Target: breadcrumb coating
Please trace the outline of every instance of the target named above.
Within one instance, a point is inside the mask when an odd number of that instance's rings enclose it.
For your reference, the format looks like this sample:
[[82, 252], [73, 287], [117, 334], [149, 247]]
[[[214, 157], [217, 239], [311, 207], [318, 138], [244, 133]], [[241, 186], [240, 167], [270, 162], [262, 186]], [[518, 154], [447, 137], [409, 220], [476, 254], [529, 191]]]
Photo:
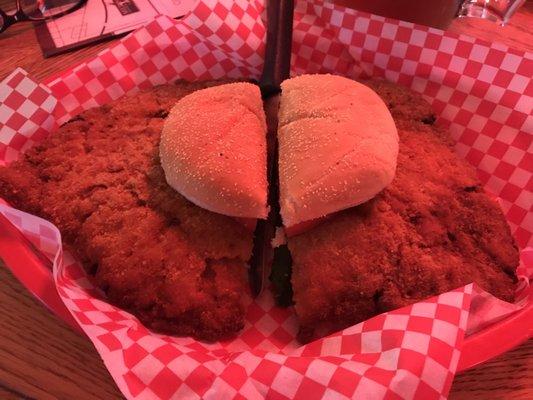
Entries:
[[245, 263], [250, 257], [253, 235], [232, 218], [210, 212], [194, 205], [167, 185], [158, 157], [158, 145], [164, 118], [177, 100], [195, 90], [216, 84], [216, 81], [194, 84], [183, 83], [158, 87], [85, 112], [64, 125], [41, 144], [31, 149], [18, 161], [6, 168], [0, 168], [0, 195], [17, 208], [45, 217], [59, 227], [66, 247], [74, 252], [112, 303], [133, 313], [146, 325], [157, 331], [215, 341], [233, 335], [243, 327], [244, 310], [242, 299], [248, 288]]
[[505, 219], [498, 205], [484, 191], [472, 167], [455, 155], [446, 131], [432, 126], [434, 120], [429, 105], [420, 97], [406, 89], [379, 81], [371, 81], [367, 83], [376, 90], [389, 106], [398, 126], [400, 143], [397, 172], [392, 184], [375, 198], [357, 207], [338, 213], [321, 225], [300, 235], [287, 239], [293, 262], [292, 281], [295, 307], [300, 323], [299, 339], [304, 342], [354, 324], [381, 313], [460, 287], [473, 281], [496, 296], [508, 301], [513, 301], [518, 252]]

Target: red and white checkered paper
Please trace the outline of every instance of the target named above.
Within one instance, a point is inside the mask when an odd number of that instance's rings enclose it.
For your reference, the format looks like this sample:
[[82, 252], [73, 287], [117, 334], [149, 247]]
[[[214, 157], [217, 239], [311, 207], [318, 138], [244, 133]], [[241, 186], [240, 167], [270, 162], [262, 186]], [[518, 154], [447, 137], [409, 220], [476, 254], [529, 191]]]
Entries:
[[[94, 344], [123, 394], [132, 399], [209, 398], [223, 399], [348, 398], [379, 399], [445, 399], [459, 361], [463, 337], [519, 309], [520, 305], [501, 302], [471, 284], [419, 303], [381, 315], [320, 340], [301, 347], [295, 340], [297, 321], [292, 309], [276, 308], [268, 292], [248, 305], [245, 329], [232, 341], [207, 344], [188, 338], [170, 337], [149, 332], [135, 317], [105, 302], [101, 292], [90, 283], [81, 267], [68, 253], [62, 253], [60, 233], [51, 223], [2, 205], [0, 211], [54, 260], [54, 278], [61, 298]], [[487, 189], [499, 198], [507, 219], [522, 250], [522, 263], [519, 269], [519, 298], [525, 299], [530, 290], [529, 278], [533, 277], [533, 251], [525, 247], [533, 243], [532, 185], [533, 159], [532, 153], [533, 55], [497, 44], [358, 12], [315, 0], [298, 1], [295, 13], [292, 74], [330, 72], [352, 77], [378, 76], [405, 85], [423, 94], [457, 141], [457, 151], [475, 166]], [[258, 78], [262, 67], [265, 35], [262, 1], [202, 0], [189, 16], [178, 22], [162, 16], [91, 59], [39, 85], [22, 70], [17, 70], [0, 85], [0, 160], [8, 162], [79, 112], [143, 88], [177, 79], [196, 80], [229, 77]]]

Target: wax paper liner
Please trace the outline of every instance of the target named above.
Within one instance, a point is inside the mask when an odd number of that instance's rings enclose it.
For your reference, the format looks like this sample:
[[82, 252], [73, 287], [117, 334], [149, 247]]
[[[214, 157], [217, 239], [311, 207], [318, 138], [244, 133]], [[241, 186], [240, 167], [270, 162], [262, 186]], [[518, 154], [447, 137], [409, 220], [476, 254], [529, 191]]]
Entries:
[[[54, 277], [58, 292], [71, 313], [94, 344], [125, 397], [138, 399], [195, 398], [291, 398], [438, 399], [447, 397], [461, 353], [463, 337], [516, 311], [528, 298], [533, 267], [531, 249], [533, 226], [531, 199], [533, 161], [531, 151], [532, 120], [531, 116], [533, 56], [501, 45], [350, 10], [316, 1], [297, 1], [295, 17], [292, 73], [331, 72], [352, 77], [378, 76], [410, 87], [424, 95], [457, 141], [457, 152], [471, 162], [488, 190], [497, 196], [522, 252], [523, 262], [519, 268], [518, 303], [514, 305], [499, 301], [472, 284], [413, 305], [378, 316], [303, 347], [294, 341], [298, 323], [291, 309], [276, 308], [268, 292], [255, 301], [249, 301], [245, 329], [232, 341], [208, 344], [193, 340], [154, 334], [141, 325], [135, 317], [105, 302], [101, 292], [92, 286], [80, 265], [62, 250], [59, 231], [50, 223], [2, 204], [0, 211], [54, 262]], [[16, 70], [0, 86], [0, 159], [7, 164], [77, 113], [142, 88], [181, 79], [194, 80], [233, 77], [258, 78], [262, 67], [265, 33], [263, 4], [258, 1], [202, 1], [182, 22], [161, 17], [89, 60], [38, 85], [23, 70]]]

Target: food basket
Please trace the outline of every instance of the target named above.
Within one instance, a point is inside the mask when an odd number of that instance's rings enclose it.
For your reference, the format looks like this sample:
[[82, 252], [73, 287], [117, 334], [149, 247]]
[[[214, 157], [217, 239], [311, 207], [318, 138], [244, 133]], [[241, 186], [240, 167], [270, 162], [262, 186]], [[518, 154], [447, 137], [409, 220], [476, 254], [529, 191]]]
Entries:
[[[441, 125], [447, 126], [457, 143], [456, 151], [478, 169], [480, 180], [499, 201], [521, 251], [516, 305], [499, 301], [472, 284], [401, 309], [387, 313], [301, 347], [294, 339], [297, 321], [291, 309], [278, 309], [268, 292], [249, 304], [246, 327], [236, 339], [221, 343], [202, 343], [195, 340], [154, 334], [140, 324], [135, 317], [105, 302], [78, 264], [61, 246], [60, 232], [49, 222], [0, 204], [0, 256], [15, 276], [38, 298], [56, 314], [91, 339], [124, 396], [137, 399], [180, 398], [348, 398], [367, 395], [371, 398], [446, 398], [455, 374], [504, 352], [530, 337], [533, 317], [533, 292], [528, 284], [533, 272], [533, 214], [531, 210], [533, 120], [531, 116], [533, 56], [501, 45], [351, 10], [316, 0], [303, 0], [296, 3], [293, 42], [292, 73], [335, 73], [353, 78], [378, 77], [406, 86], [422, 94], [431, 104]], [[262, 1], [202, 1], [180, 22], [162, 16], [91, 58], [38, 84], [20, 68], [0, 84], [0, 159], [7, 163], [80, 112], [144, 88], [180, 79], [259, 78], [263, 61], [265, 35], [264, 12]]]

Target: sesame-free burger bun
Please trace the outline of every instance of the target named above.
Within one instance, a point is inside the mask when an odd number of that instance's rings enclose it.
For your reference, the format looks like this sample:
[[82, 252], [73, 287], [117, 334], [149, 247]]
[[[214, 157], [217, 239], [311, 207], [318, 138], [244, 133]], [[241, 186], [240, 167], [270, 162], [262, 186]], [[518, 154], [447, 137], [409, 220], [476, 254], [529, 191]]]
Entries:
[[398, 136], [395, 124], [386, 106], [379, 96], [367, 86], [347, 78], [331, 75], [303, 75], [283, 82], [280, 104], [278, 129], [280, 201], [281, 211], [284, 226], [288, 227], [360, 204], [372, 198], [391, 182], [395, 173], [398, 151]]
[[260, 92], [258, 86], [248, 83], [231, 83], [196, 91], [180, 99], [169, 113], [162, 131], [160, 146], [160, 157], [167, 181], [174, 189], [196, 205], [214, 212], [236, 217], [255, 218], [267, 218], [267, 185], [266, 124]]

